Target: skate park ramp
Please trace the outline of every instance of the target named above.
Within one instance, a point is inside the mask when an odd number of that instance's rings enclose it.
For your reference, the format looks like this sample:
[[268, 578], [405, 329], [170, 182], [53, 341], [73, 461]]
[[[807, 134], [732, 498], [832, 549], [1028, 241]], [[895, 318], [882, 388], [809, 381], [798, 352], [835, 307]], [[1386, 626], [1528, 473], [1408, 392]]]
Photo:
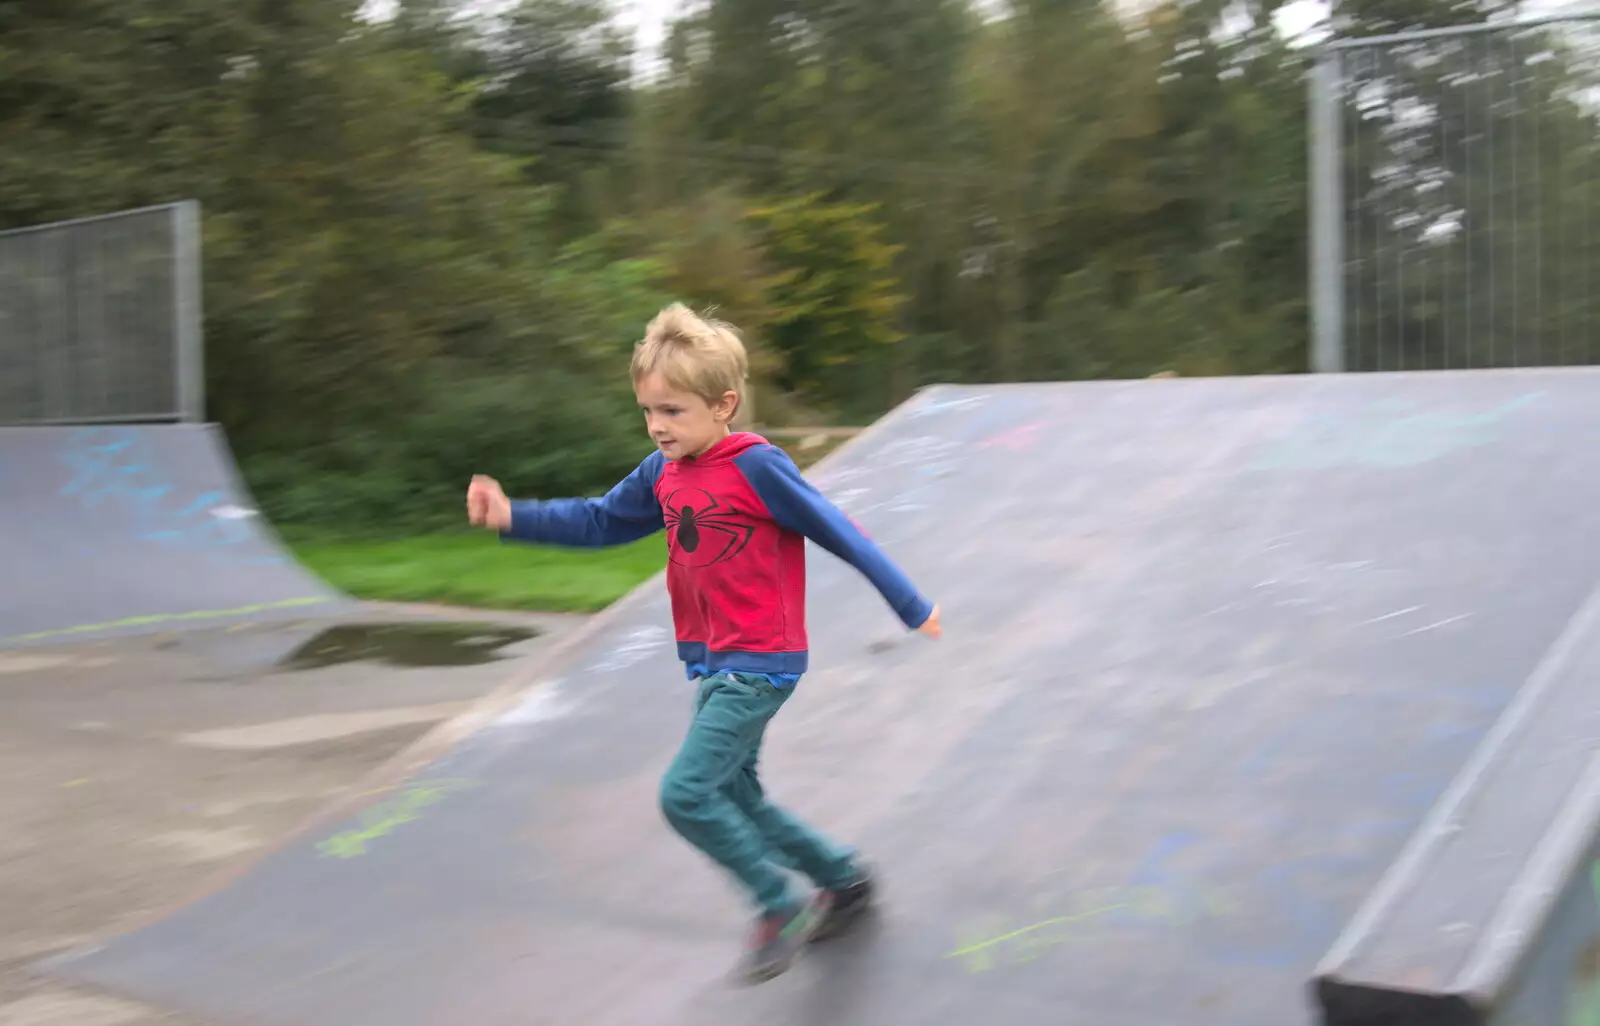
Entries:
[[0, 427], [0, 565], [6, 569], [0, 588], [0, 648], [66, 643], [125, 635], [336, 613], [355, 604], [298, 565], [271, 533], [245, 493], [221, 430], [212, 425]]
[[1037, 1024], [1275, 1026], [1318, 1021], [1312, 977], [1350, 920], [1553, 646], [1596, 659], [1568, 636], [1600, 579], [1600, 373], [1572, 370], [1142, 381], [927, 389], [811, 473], [943, 607], [944, 640], [908, 635], [856, 572], [813, 547], [809, 580], [813, 669], [770, 729], [762, 768], [772, 797], [873, 857], [884, 879], [882, 914], [759, 988], [730, 985], [748, 914], [727, 880], [670, 833], [657, 812], [657, 784], [689, 718], [693, 688], [674, 659], [664, 587], [653, 580], [560, 647], [514, 697], [436, 735], [360, 788], [361, 796], [193, 899], [118, 936], [47, 963], [46, 972], [183, 1011], [219, 1026], [748, 1026]]

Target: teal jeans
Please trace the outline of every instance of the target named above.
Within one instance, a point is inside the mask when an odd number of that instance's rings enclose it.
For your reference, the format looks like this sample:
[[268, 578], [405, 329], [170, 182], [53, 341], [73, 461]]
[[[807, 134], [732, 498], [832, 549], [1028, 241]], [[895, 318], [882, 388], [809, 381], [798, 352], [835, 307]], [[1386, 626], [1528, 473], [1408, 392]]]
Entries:
[[854, 878], [853, 852], [837, 846], [767, 799], [758, 775], [759, 755], [767, 724], [791, 696], [793, 688], [779, 688], [758, 675], [721, 673], [699, 680], [693, 719], [682, 745], [660, 783], [660, 807], [666, 820], [682, 837], [732, 874], [748, 892], [753, 903], [766, 912], [784, 911], [796, 903], [783, 868], [801, 872], [823, 888], [845, 887]]

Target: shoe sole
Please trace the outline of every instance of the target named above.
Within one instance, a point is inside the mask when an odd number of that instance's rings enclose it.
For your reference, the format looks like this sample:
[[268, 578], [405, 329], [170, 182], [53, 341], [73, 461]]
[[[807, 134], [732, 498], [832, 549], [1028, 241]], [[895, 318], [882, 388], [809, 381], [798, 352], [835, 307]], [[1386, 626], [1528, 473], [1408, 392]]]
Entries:
[[801, 956], [823, 925], [827, 917], [831, 912], [831, 908], [828, 913], [823, 913], [813, 917], [811, 926], [796, 940], [793, 952], [786, 958], [780, 961], [752, 969], [737, 968], [734, 974], [736, 982], [746, 985], [756, 985], [770, 981], [787, 972]]
[[849, 931], [863, 919], [875, 911], [878, 903], [878, 886], [876, 878], [869, 874], [869, 887], [865, 899], [848, 911], [841, 911], [834, 907], [812, 932], [809, 943], [818, 943], [835, 938]]
[[841, 936], [847, 933], [875, 910], [875, 904], [870, 901], [846, 913], [835, 913], [833, 917], [813, 931], [807, 941], [812, 944], [821, 943]]

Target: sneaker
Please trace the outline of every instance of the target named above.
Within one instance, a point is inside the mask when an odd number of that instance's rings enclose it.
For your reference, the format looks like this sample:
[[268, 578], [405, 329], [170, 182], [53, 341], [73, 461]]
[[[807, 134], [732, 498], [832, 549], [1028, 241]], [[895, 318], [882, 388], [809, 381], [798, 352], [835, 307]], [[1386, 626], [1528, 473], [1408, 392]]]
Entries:
[[858, 862], [856, 879], [846, 887], [822, 892], [830, 896], [830, 903], [822, 920], [811, 936], [811, 941], [820, 941], [834, 937], [845, 931], [872, 908], [875, 895], [875, 877], [868, 865]]
[[741, 965], [740, 974], [749, 983], [765, 982], [787, 971], [808, 942], [818, 926], [826, 917], [832, 901], [831, 891], [817, 891], [809, 901], [786, 913], [769, 913], [759, 918]]

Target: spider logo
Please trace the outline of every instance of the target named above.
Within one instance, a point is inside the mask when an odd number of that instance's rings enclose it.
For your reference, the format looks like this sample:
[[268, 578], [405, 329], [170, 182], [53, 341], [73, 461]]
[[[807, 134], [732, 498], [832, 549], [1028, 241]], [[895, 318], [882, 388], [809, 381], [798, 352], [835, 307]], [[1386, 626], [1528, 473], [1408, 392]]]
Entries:
[[684, 488], [669, 494], [663, 506], [670, 541], [669, 552], [671, 561], [685, 567], [705, 567], [731, 558], [739, 553], [748, 542], [754, 530], [754, 525], [744, 521], [736, 512], [725, 510], [711, 494], [700, 488]]

